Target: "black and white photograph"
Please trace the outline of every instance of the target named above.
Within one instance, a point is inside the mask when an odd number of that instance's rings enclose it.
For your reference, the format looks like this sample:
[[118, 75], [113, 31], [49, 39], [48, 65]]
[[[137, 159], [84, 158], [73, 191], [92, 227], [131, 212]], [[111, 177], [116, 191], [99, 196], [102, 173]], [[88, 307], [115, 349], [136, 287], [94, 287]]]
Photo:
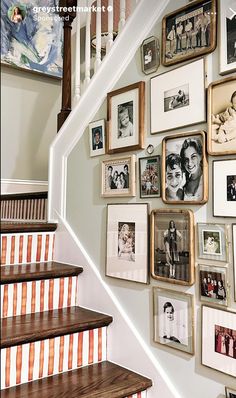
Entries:
[[164, 111], [167, 112], [183, 107], [185, 107], [189, 105], [189, 86], [190, 85], [186, 84], [184, 85], [164, 92]]
[[230, 175], [228, 176], [227, 177], [227, 201], [236, 201], [236, 175]]
[[227, 262], [228, 258], [228, 251], [227, 247], [228, 239], [228, 229], [225, 224], [203, 223], [197, 223], [198, 243], [198, 257], [208, 260]]
[[226, 398], [236, 398], [236, 390], [234, 389], [232, 389], [228, 387], [226, 387], [225, 390], [226, 394]]
[[234, 301], [236, 301], [236, 224], [232, 224], [232, 238], [233, 256], [233, 266], [234, 284]]
[[235, 4], [235, 0], [220, 0], [219, 3], [220, 30], [219, 34], [220, 54], [220, 73], [222, 75], [234, 72], [236, 69], [236, 25]]
[[228, 186], [229, 180], [232, 181], [232, 178], [228, 179], [228, 177], [236, 175], [236, 159], [229, 159], [223, 160], [213, 160], [212, 164], [213, 172], [213, 185], [212, 189], [213, 201], [213, 215], [216, 217], [236, 217], [236, 200], [234, 200], [234, 190], [232, 185]]
[[91, 157], [105, 154], [105, 123], [104, 119], [102, 119], [90, 123], [89, 126], [90, 149], [90, 155]]
[[140, 198], [155, 197], [160, 197], [161, 193], [161, 173], [160, 160], [160, 156], [152, 156], [144, 158], [139, 158], [139, 166], [140, 188]]
[[133, 136], [133, 101], [129, 101], [129, 102], [118, 105], [118, 130], [117, 137], [118, 139], [122, 138], [126, 138], [132, 136]]
[[158, 68], [160, 64], [160, 52], [159, 41], [156, 37], [152, 36], [144, 40], [141, 46], [141, 58], [142, 70], [144, 74], [149, 74], [155, 72]]
[[210, 265], [200, 264], [199, 267], [199, 282], [200, 300], [210, 303], [215, 303], [213, 304], [228, 306], [228, 270], [226, 266], [222, 267], [215, 267], [214, 265]]
[[215, 352], [226, 356], [231, 358], [236, 359], [236, 330], [230, 329], [232, 328], [227, 328], [219, 325], [215, 325]]
[[135, 261], [135, 223], [127, 222], [118, 222], [118, 258], [122, 260], [122, 259], [126, 259], [128, 261]]
[[204, 254], [208, 254], [221, 255], [222, 253], [221, 236], [219, 231], [202, 230], [202, 234], [203, 252]]

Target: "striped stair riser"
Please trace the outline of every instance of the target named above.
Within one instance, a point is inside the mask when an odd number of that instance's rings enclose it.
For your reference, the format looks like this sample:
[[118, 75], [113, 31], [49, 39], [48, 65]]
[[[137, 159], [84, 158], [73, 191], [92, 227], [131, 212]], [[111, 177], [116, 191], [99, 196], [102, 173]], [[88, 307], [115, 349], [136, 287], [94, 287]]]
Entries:
[[78, 284], [78, 277], [74, 276], [73, 277], [69, 277], [41, 280], [2, 285], [1, 288], [1, 318], [10, 317], [18, 315], [23, 315], [32, 313], [45, 311], [77, 305], [76, 301]]
[[125, 398], [147, 398], [147, 390], [144, 390], [144, 391], [136, 393], [136, 394], [131, 395]]
[[53, 261], [53, 256], [55, 233], [53, 232], [42, 232], [38, 233], [32, 233], [2, 234], [1, 239], [1, 265], [18, 264], [36, 262]]
[[1, 219], [5, 221], [13, 220], [15, 221], [19, 220], [20, 221], [24, 220], [25, 221], [46, 221], [47, 217], [47, 199], [43, 198], [25, 199], [5, 200], [1, 200]]
[[13, 386], [56, 374], [106, 360], [107, 353], [106, 351], [107, 327], [96, 329], [35, 342], [3, 349], [1, 351], [1, 389]]

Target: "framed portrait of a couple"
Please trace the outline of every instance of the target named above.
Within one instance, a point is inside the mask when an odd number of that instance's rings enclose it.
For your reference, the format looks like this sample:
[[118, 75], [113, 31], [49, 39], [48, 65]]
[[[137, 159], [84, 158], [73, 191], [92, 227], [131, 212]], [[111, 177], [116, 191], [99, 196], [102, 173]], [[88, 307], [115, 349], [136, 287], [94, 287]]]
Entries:
[[162, 183], [163, 191], [162, 198], [165, 203], [176, 203], [180, 204], [193, 203], [205, 203], [208, 199], [208, 164], [206, 156], [205, 132], [200, 131], [178, 134], [165, 137], [162, 143]]
[[219, 266], [200, 264], [199, 267], [199, 295], [201, 301], [206, 302], [217, 305], [224, 306], [229, 306], [228, 271], [228, 266]]
[[194, 217], [191, 210], [167, 209], [156, 209], [151, 212], [151, 241], [150, 254], [151, 274], [154, 279], [160, 280], [176, 284], [191, 285], [194, 283]]
[[218, 261], [227, 262], [228, 260], [228, 238], [227, 240], [228, 233], [226, 225], [222, 224], [199, 223], [197, 224], [198, 242], [198, 258], [214, 261]]
[[212, 162], [213, 174], [213, 215], [216, 217], [236, 217], [236, 159], [228, 159], [224, 160], [215, 160]]
[[219, 10], [220, 24], [220, 74], [224, 74], [231, 73], [236, 71], [236, 49], [235, 45], [236, 39], [236, 29], [235, 0], [219, 0], [219, 4], [220, 8]]
[[105, 121], [106, 120], [102, 119], [90, 123], [89, 126], [89, 131], [90, 151], [90, 155], [91, 157], [105, 154]]
[[135, 154], [130, 156], [126, 156], [109, 159], [101, 162], [102, 171], [101, 196], [106, 197], [114, 197], [135, 196]]
[[154, 341], [163, 345], [183, 351], [190, 354], [194, 354], [194, 335], [193, 312], [193, 295], [157, 287], [153, 288], [154, 312]]

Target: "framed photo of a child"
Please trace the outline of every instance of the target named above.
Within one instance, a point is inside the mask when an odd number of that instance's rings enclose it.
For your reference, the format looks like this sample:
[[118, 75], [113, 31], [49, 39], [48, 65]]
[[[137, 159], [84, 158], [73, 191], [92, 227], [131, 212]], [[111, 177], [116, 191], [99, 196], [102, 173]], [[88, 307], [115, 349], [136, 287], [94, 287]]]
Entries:
[[90, 151], [90, 155], [91, 157], [105, 154], [105, 123], [104, 119], [102, 119], [89, 123], [89, 131]]
[[136, 150], [144, 148], [144, 116], [145, 94], [145, 82], [140, 81], [140, 82], [124, 87], [108, 93], [107, 98], [107, 117], [108, 123], [107, 146], [107, 153], [111, 154]]

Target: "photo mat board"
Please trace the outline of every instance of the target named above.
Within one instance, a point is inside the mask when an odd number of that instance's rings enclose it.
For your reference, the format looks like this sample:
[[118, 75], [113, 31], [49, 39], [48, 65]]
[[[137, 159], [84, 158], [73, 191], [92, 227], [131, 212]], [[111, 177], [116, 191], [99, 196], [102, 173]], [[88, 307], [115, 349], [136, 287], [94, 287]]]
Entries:
[[213, 214], [216, 218], [217, 216], [226, 217], [236, 217], [236, 201], [234, 198], [234, 193], [236, 189], [236, 178], [233, 182], [233, 186], [232, 184], [228, 185], [229, 180], [228, 177], [231, 176], [236, 176], [236, 160], [232, 159], [226, 160], [213, 160], [212, 166], [213, 168]]
[[228, 258], [228, 254], [227, 243], [228, 242], [227, 235], [227, 229], [225, 224], [197, 223], [198, 249], [198, 257], [203, 259], [210, 260], [218, 261], [227, 262]]
[[228, 306], [229, 301], [228, 278], [228, 266], [221, 267], [212, 265], [199, 264], [199, 291], [200, 301], [207, 302], [212, 304], [224, 306]]
[[110, 197], [135, 196], [135, 189], [136, 191], [135, 182], [135, 154], [130, 156], [125, 156], [117, 158], [108, 159], [101, 162], [102, 185], [101, 188], [101, 196], [106, 197]]
[[219, 2], [220, 30], [220, 74], [225, 74], [234, 72], [236, 69], [236, 53], [235, 49], [236, 35], [236, 15], [234, 15], [235, 5], [235, 0], [220, 0]]
[[103, 119], [89, 123], [89, 131], [90, 151], [90, 155], [91, 157], [105, 154], [105, 121], [106, 120]]
[[149, 156], [151, 157], [139, 158], [139, 174], [140, 194], [141, 198], [161, 197], [161, 171], [160, 156]]

